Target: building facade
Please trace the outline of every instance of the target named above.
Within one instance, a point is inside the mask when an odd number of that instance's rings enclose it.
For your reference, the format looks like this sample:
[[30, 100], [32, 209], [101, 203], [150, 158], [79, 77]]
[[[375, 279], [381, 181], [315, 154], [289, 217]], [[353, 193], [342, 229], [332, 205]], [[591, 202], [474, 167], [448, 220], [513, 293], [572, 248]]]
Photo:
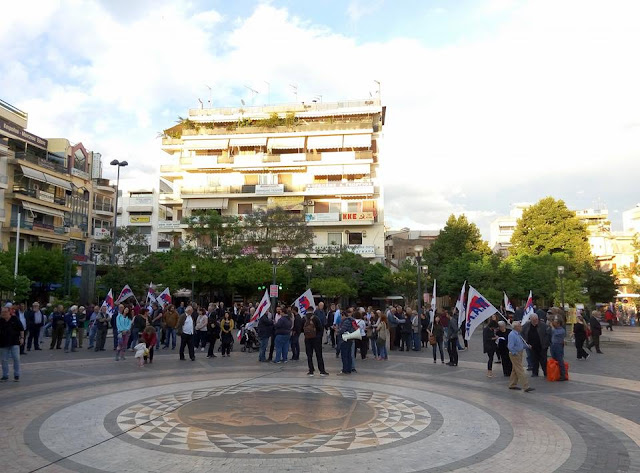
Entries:
[[187, 120], [165, 131], [161, 147], [171, 158], [171, 164], [161, 166], [159, 204], [173, 210], [171, 218], [158, 221], [158, 230], [163, 240], [172, 247], [181, 238], [185, 240], [186, 225], [180, 225], [181, 219], [212, 209], [223, 215], [243, 216], [256, 210], [281, 207], [292, 213], [302, 214], [315, 235], [312, 256], [319, 257], [342, 248], [374, 261], [384, 262], [384, 219], [383, 194], [379, 176], [379, 158], [385, 111], [378, 100], [334, 103], [295, 104], [239, 108], [190, 109]]
[[0, 219], [1, 223], [0, 240], [3, 250], [15, 245], [20, 231], [19, 246], [22, 252], [34, 246], [65, 250], [77, 263], [92, 260], [98, 240], [95, 230], [97, 224], [110, 233], [115, 212], [105, 212], [104, 202], [115, 196], [114, 190], [101, 176], [100, 155], [87, 150], [82, 143], [72, 144], [66, 139], [58, 138], [44, 139], [26, 131], [29, 115], [0, 100]]
[[501, 216], [494, 219], [490, 226], [490, 237], [489, 246], [494, 252], [504, 256], [508, 255], [511, 244], [511, 239], [516, 227], [518, 219], [521, 218], [524, 211], [532, 205], [528, 203], [517, 203], [512, 205], [508, 216]]
[[411, 230], [406, 228], [399, 230], [387, 230], [385, 238], [385, 264], [393, 271], [398, 270], [403, 262], [407, 260], [414, 262], [416, 257], [415, 246], [419, 245], [423, 247], [423, 251], [427, 250], [439, 236], [440, 231], [420, 230]]
[[623, 212], [623, 230], [626, 232], [635, 234], [636, 233], [640, 233], [640, 204], [635, 205], [637, 206]]

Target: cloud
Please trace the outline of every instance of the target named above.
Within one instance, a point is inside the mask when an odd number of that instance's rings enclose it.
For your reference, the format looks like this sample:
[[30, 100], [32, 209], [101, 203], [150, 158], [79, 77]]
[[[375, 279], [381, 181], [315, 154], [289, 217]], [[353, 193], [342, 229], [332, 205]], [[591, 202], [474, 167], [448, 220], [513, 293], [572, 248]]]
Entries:
[[[372, 79], [381, 80], [382, 99], [387, 108], [381, 175], [385, 185], [385, 215], [392, 226], [409, 223], [417, 229], [441, 226], [449, 214], [465, 212], [486, 231], [493, 214], [507, 214], [510, 201], [531, 201], [549, 194], [587, 206], [596, 188], [612, 207], [627, 208], [628, 191], [640, 168], [640, 63], [633, 61], [640, 35], [635, 19], [640, 16], [640, 3], [619, 1], [603, 9], [594, 2], [541, 0], [527, 3], [497, 2], [472, 13], [494, 18], [496, 10], [508, 10], [508, 18], [479, 40], [464, 39], [433, 48], [408, 35], [383, 41], [366, 41], [269, 4], [259, 4], [248, 15], [229, 21], [226, 12], [160, 2], [153, 8], [127, 10], [128, 2], [84, 2], [41, 2], [36, 16], [28, 13], [34, 6], [18, 2], [6, 11], [7, 27], [0, 29], [0, 50], [0, 88], [3, 98], [29, 112], [31, 131], [44, 136], [65, 136], [107, 156], [130, 161], [124, 180], [144, 186], [156, 184], [159, 163], [168, 161], [155, 134], [209, 96], [208, 83], [215, 106], [233, 106], [252, 99], [246, 85], [259, 91], [255, 104], [267, 102], [266, 81], [270, 83], [271, 101], [294, 101], [290, 84], [298, 84], [298, 101], [310, 101], [319, 93], [325, 101], [367, 97], [378, 90]], [[351, 2], [348, 13], [353, 21], [376, 13], [382, 2]], [[604, 176], [613, 176], [616, 186], [598, 186]], [[590, 192], [578, 195], [576, 191], [588, 188]]]
[[352, 22], [358, 22], [362, 18], [373, 14], [381, 8], [383, 4], [383, 0], [351, 0], [347, 8], [347, 15]]

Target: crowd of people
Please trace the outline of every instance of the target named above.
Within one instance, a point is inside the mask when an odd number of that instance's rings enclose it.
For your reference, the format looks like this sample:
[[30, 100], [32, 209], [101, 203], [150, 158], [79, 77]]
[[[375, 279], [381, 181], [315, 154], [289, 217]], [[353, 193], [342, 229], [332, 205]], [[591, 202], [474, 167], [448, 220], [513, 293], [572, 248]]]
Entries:
[[[196, 351], [207, 352], [207, 358], [230, 357], [237, 339], [243, 351], [258, 351], [258, 362], [286, 363], [299, 360], [302, 337], [308, 365], [308, 376], [314, 376], [317, 370], [321, 376], [328, 376], [323, 356], [323, 345], [329, 345], [341, 363], [340, 376], [357, 373], [356, 358], [386, 361], [391, 351], [407, 352], [427, 350], [434, 363], [445, 363], [445, 348], [449, 358], [446, 366], [458, 366], [458, 351], [467, 349], [468, 342], [465, 338], [464, 323], [460, 325], [457, 311], [437, 310], [435, 314], [418, 312], [409, 307], [391, 306], [384, 310], [351, 306], [344, 308], [332, 302], [327, 309], [321, 301], [315, 309], [301, 315], [296, 306], [277, 306], [275, 313], [267, 312], [256, 318], [254, 304], [235, 304], [227, 308], [222, 302], [200, 307], [197, 303], [161, 306], [155, 302], [146, 307], [135, 304], [119, 304], [112, 315], [104, 306], [85, 307], [73, 305], [66, 310], [60, 305], [43, 309], [35, 301], [28, 310], [24, 304], [13, 305], [9, 302], [3, 307], [0, 322], [0, 349], [2, 357], [2, 381], [9, 378], [9, 360], [14, 359], [14, 380], [20, 379], [19, 357], [32, 350], [41, 350], [45, 336], [50, 336], [49, 349], [75, 352], [87, 345], [88, 350], [107, 351], [107, 333], [112, 332], [115, 361], [125, 360], [129, 351], [133, 352], [138, 367], [153, 363], [155, 350], [178, 350], [180, 360], [196, 360]], [[482, 334], [483, 352], [488, 355], [487, 376], [493, 377], [493, 363], [501, 364], [504, 377], [510, 377], [510, 389], [530, 390], [525, 373], [525, 364], [532, 377], [546, 375], [548, 352], [560, 366], [560, 380], [568, 379], [564, 370], [564, 346], [566, 335], [562, 310], [553, 308], [546, 312], [538, 309], [524, 325], [514, 319], [518, 314], [509, 312], [504, 320], [497, 313], [484, 323]], [[600, 354], [601, 318], [609, 325], [608, 318], [595, 310], [586, 322], [580, 314], [572, 328], [578, 359], [588, 360], [593, 347]]]

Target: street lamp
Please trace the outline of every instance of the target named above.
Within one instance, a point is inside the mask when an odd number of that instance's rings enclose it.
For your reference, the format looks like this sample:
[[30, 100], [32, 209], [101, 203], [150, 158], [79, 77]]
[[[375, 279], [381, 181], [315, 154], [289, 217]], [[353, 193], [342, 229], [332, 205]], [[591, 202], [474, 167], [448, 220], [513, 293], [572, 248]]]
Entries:
[[415, 257], [417, 262], [417, 292], [418, 296], [417, 301], [417, 306], [418, 316], [420, 316], [422, 311], [422, 300], [421, 277], [421, 262], [423, 250], [424, 249], [422, 245], [416, 245], [414, 248]]
[[307, 282], [307, 287], [310, 288], [310, 282], [313, 266], [309, 264], [309, 265], [306, 266]]
[[561, 286], [561, 299], [562, 309], [564, 313], [565, 307], [564, 286], [563, 280], [564, 278], [564, 273], [565, 269], [564, 266], [558, 266], [557, 269], [560, 280]]
[[113, 166], [117, 166], [117, 173], [116, 196], [114, 212], [114, 223], [113, 240], [113, 244], [111, 258], [111, 265], [115, 264], [116, 260], [115, 255], [116, 251], [117, 237], [117, 214], [118, 202], [119, 184], [120, 168], [128, 165], [128, 161], [119, 161], [115, 159], [109, 163]]
[[[272, 271], [272, 287], [277, 285], [277, 267], [278, 259], [281, 254], [281, 249], [278, 247], [272, 247], [271, 251], [273, 268]], [[277, 296], [272, 296], [271, 304], [273, 316], [275, 317], [276, 312]], [[270, 288], [270, 294], [272, 289]]]
[[72, 276], [71, 274], [73, 266], [73, 252], [76, 248], [76, 245], [70, 241], [62, 248], [66, 256], [65, 261], [65, 279], [64, 277], [66, 297], [70, 297], [71, 287], [71, 282]]
[[194, 282], [196, 269], [196, 265], [194, 264], [191, 265], [192, 279], [192, 285], [191, 289], [192, 303], [194, 300]]

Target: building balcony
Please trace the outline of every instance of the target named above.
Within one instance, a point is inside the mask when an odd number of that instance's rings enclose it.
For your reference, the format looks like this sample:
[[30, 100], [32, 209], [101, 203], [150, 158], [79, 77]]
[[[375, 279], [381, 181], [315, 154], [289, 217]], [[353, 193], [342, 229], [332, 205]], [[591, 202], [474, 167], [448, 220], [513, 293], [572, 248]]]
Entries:
[[7, 197], [21, 200], [25, 200], [29, 202], [40, 203], [44, 204], [47, 206], [66, 212], [70, 212], [71, 208], [66, 198], [55, 197], [53, 194], [38, 190], [32, 189], [16, 188], [14, 187], [13, 192], [7, 194]]
[[159, 205], [171, 206], [178, 205], [182, 204], [182, 200], [179, 196], [172, 192], [168, 193], [161, 192], [159, 195]]
[[369, 225], [377, 222], [378, 220], [376, 212], [346, 212], [342, 213], [309, 213], [305, 214], [305, 220], [309, 226], [330, 226], [338, 224], [345, 225]]
[[335, 182], [312, 184], [307, 185], [305, 191], [306, 195], [313, 196], [336, 195], [371, 195], [375, 193], [375, 188], [372, 181], [359, 181], [343, 182], [337, 181]]
[[0, 222], [4, 223], [5, 221], [5, 210], [4, 208], [0, 208]]
[[110, 204], [106, 204], [102, 203], [102, 204], [94, 202], [93, 209], [95, 213], [99, 213], [103, 215], [107, 214], [107, 215], [112, 217], [114, 213], [114, 206]]
[[13, 153], [6, 144], [3, 143], [5, 142], [0, 142], [0, 156], [9, 156], [13, 157]]
[[311, 255], [320, 255], [333, 254], [345, 251], [371, 258], [376, 256], [375, 250], [375, 246], [371, 245], [323, 245], [325, 246], [318, 245], [314, 245], [311, 251]]
[[8, 189], [8, 177], [6, 174], [6, 167], [4, 174], [6, 175], [0, 175], [0, 189]]
[[286, 193], [297, 193], [302, 194], [305, 190], [305, 186], [299, 186], [280, 184], [266, 184], [262, 185], [221, 186], [183, 186], [180, 193], [184, 196], [190, 195], [231, 194], [246, 194], [246, 197], [283, 195]]
[[[26, 220], [20, 220], [20, 226], [21, 230], [24, 230], [42, 233], [48, 233], [62, 236], [63, 237], [67, 235], [66, 227], [61, 226], [57, 226], [36, 222], [30, 222]], [[17, 230], [17, 220], [11, 218], [10, 226], [13, 232]]]
[[47, 169], [48, 170], [57, 172], [62, 174], [69, 175], [69, 170], [65, 166], [61, 164], [51, 160], [42, 158], [28, 152], [15, 152], [15, 159], [20, 160], [26, 161], [37, 165]]

